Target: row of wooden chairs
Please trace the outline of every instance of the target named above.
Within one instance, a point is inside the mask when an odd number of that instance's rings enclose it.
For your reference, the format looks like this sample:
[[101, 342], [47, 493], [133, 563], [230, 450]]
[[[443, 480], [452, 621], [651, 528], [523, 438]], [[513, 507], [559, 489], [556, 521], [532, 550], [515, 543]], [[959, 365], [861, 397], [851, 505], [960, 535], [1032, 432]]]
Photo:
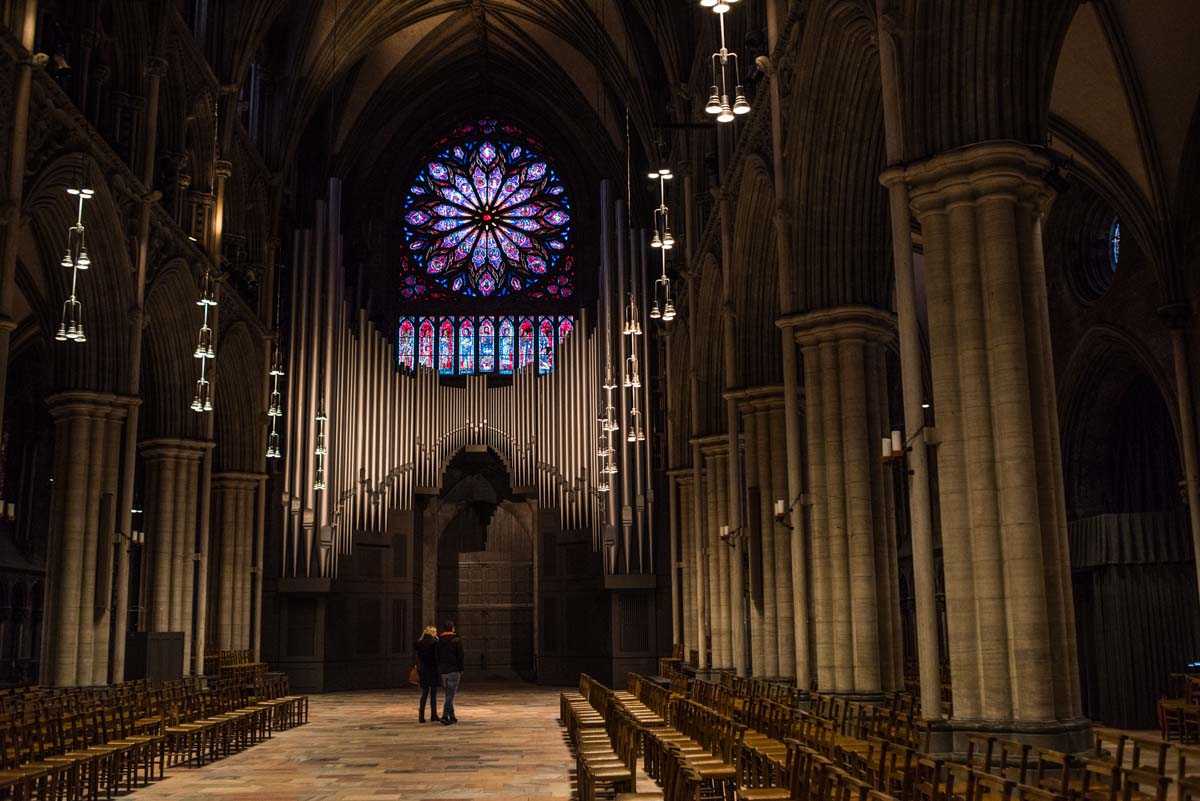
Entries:
[[0, 699], [0, 799], [52, 801], [98, 801], [164, 777], [167, 765], [184, 763], [195, 765], [227, 756], [272, 736], [274, 731], [307, 722], [307, 696], [288, 696], [286, 676], [264, 676], [249, 698], [244, 687], [231, 680], [191, 678], [158, 684], [139, 682], [92, 688], [25, 688]]
[[251, 664], [256, 661], [252, 650], [219, 650], [206, 652], [204, 666], [206, 675], [215, 675], [221, 668]]

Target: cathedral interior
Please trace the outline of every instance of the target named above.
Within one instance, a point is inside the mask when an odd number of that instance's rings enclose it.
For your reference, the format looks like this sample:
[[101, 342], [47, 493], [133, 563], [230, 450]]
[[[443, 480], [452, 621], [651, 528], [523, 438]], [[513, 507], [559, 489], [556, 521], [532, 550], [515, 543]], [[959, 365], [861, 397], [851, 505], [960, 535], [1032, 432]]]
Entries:
[[[0, 1], [0, 801], [136, 799], [524, 799], [528, 801], [1162, 801], [1200, 796], [1200, 491], [1195, 377], [1200, 346], [1200, 2], [1186, 0], [22, 0]], [[441, 726], [431, 726], [419, 687], [442, 690]], [[419, 639], [433, 625], [435, 666], [426, 669]]]

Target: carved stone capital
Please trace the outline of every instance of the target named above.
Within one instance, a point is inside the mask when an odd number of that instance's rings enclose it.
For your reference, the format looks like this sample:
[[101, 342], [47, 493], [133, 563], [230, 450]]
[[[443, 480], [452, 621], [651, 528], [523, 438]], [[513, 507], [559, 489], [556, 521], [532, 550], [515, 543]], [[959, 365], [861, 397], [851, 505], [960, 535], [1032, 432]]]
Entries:
[[168, 63], [166, 59], [156, 56], [149, 56], [146, 62], [145, 71], [148, 77], [160, 79], [166, 75], [168, 67]]
[[217, 178], [222, 179], [226, 179], [230, 177], [232, 173], [232, 162], [224, 159], [218, 159], [215, 163], [214, 167]]
[[896, 317], [893, 313], [866, 306], [844, 306], [782, 317], [776, 322], [781, 329], [791, 329], [796, 342], [802, 346], [816, 345], [822, 342], [849, 339], [859, 339], [884, 343], [895, 342], [897, 335]]
[[1157, 309], [1157, 314], [1164, 322], [1169, 329], [1186, 329], [1190, 323], [1191, 313], [1191, 309], [1188, 303], [1179, 302], [1165, 305]]
[[[1047, 211], [1055, 193], [1044, 178], [1052, 168], [1052, 162], [1046, 153], [1015, 141], [995, 141], [975, 145], [941, 154], [903, 169], [903, 177], [909, 187], [912, 207], [918, 218], [926, 214], [944, 212], [959, 205], [1006, 197], [1016, 202], [1032, 206], [1040, 213]], [[892, 170], [884, 173], [885, 181], [895, 180]]]

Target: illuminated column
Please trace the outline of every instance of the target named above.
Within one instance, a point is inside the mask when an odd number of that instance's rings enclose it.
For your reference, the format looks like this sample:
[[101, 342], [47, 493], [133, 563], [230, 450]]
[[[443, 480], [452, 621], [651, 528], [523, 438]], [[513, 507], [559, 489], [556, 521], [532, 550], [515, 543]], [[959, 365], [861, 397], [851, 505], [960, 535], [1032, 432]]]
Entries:
[[106, 557], [112, 539], [108, 513], [113, 501], [103, 499], [114, 491], [111, 466], [121, 458], [113, 428], [119, 428], [126, 415], [125, 399], [92, 392], [67, 392], [47, 399], [55, 429], [54, 488], [50, 513], [52, 538], [49, 542], [43, 672], [46, 682], [58, 686], [88, 685], [94, 683], [96, 676], [107, 676], [108, 658], [106, 647], [96, 652], [97, 639], [107, 642], [106, 635], [97, 635], [97, 629], [108, 624], [107, 603], [103, 595], [97, 597], [97, 587], [111, 588], [112, 560]]
[[890, 314], [866, 307], [843, 307], [794, 316], [785, 321], [804, 353], [808, 454], [812, 494], [813, 573], [818, 586], [814, 605], [819, 689], [867, 696], [897, 688], [902, 680], [899, 639], [898, 574], [891, 493], [882, 470], [881, 440], [889, 434], [886, 356], [895, 339], [895, 321]]
[[923, 229], [934, 407], [937, 417], [940, 508], [956, 728], [972, 729], [978, 722], [1010, 725], [1022, 732], [1053, 736], [1059, 750], [1079, 750], [1086, 742], [1086, 723], [1081, 719], [1057, 410], [1048, 318], [1041, 224], [1053, 195], [1044, 178], [1054, 167], [1046, 154], [1014, 142], [990, 142], [942, 154], [903, 169], [913, 210]]
[[[145, 468], [146, 503], [145, 507], [145, 543], [142, 568], [144, 579], [143, 616], [142, 629], [153, 632], [181, 632], [184, 636], [184, 674], [189, 674], [197, 667], [192, 657], [193, 609], [197, 599], [205, 601], [196, 582], [197, 559], [200, 554], [197, 543], [201, 463], [213, 443], [178, 439], [157, 439], [143, 442], [141, 447]], [[203, 641], [195, 644], [202, 657]]]

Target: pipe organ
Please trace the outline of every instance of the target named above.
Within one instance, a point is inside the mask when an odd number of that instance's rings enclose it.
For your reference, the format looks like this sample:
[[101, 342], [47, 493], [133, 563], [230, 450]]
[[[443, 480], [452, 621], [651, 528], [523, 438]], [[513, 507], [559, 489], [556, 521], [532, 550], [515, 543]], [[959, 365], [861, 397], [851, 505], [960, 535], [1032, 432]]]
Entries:
[[599, 548], [610, 502], [600, 490], [597, 420], [600, 410], [601, 341], [583, 309], [574, 332], [558, 345], [554, 371], [539, 376], [536, 362], [510, 376], [442, 377], [427, 368], [409, 372], [398, 367], [393, 339], [346, 300], [341, 259], [338, 185], [332, 181], [329, 203], [318, 203], [315, 228], [298, 232], [295, 238], [286, 409], [286, 452], [281, 484], [285, 516], [282, 557], [287, 575], [335, 577], [339, 557], [350, 552], [357, 532], [385, 533], [389, 513], [413, 509], [418, 490], [436, 492], [452, 456], [470, 445], [492, 449], [506, 465], [513, 488], [536, 494], [541, 508], [556, 511], [563, 529], [590, 529]]

